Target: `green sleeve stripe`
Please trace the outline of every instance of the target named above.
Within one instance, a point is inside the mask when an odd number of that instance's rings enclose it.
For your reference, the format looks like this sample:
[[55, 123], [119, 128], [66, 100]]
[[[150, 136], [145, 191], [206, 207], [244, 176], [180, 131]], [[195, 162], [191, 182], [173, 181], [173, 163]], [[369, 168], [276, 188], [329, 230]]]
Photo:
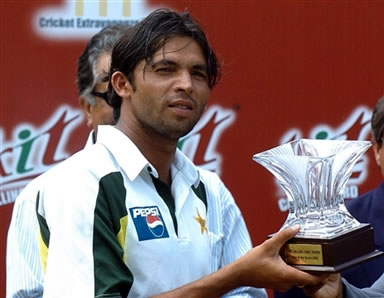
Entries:
[[102, 178], [99, 183], [99, 191], [95, 208], [93, 243], [94, 263], [95, 297], [107, 297], [110, 295], [120, 295], [125, 298], [128, 294], [133, 282], [133, 276], [131, 272], [124, 262], [125, 256], [125, 238], [128, 221], [128, 215], [125, 203], [126, 192], [121, 173], [115, 172], [107, 175]]

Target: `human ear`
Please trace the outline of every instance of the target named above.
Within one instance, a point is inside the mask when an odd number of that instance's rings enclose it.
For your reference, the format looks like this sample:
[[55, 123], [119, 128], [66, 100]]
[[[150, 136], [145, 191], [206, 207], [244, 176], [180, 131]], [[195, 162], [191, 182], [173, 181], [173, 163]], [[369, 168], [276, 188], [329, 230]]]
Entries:
[[112, 86], [115, 91], [121, 98], [126, 99], [124, 98], [129, 98], [132, 92], [132, 87], [130, 83], [123, 73], [119, 71], [117, 71], [112, 74], [111, 81]]
[[94, 127], [93, 126], [93, 120], [91, 112], [91, 105], [85, 98], [81, 97], [79, 99], [81, 108], [82, 108], [86, 121], [86, 125], [90, 128]]

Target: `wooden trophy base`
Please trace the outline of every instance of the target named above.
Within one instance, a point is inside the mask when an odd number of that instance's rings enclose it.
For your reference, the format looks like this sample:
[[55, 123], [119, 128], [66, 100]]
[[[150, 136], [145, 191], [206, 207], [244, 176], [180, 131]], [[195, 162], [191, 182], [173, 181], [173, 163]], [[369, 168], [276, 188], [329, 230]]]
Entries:
[[331, 273], [338, 272], [356, 264], [366, 261], [384, 254], [384, 253], [375, 249], [373, 229], [369, 224], [362, 224], [357, 229], [326, 239], [321, 239], [294, 237], [287, 242], [283, 247], [280, 253], [286, 263], [304, 271], [319, 272], [327, 272]]

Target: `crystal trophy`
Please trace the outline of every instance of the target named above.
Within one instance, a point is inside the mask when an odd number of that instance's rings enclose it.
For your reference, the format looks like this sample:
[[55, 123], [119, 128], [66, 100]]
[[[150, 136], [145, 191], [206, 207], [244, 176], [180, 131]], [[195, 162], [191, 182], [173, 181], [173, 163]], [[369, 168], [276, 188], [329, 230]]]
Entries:
[[300, 225], [300, 230], [298, 234], [284, 245], [281, 254], [286, 263], [305, 271], [338, 272], [357, 263], [379, 256], [382, 252], [375, 250], [373, 229], [368, 223], [360, 223], [349, 213], [344, 204], [342, 195], [346, 184], [352, 173], [352, 168], [371, 145], [369, 141], [331, 140], [299, 139], [254, 155], [253, 159], [272, 173], [286, 194], [288, 200], [289, 212], [282, 229], [296, 225]]

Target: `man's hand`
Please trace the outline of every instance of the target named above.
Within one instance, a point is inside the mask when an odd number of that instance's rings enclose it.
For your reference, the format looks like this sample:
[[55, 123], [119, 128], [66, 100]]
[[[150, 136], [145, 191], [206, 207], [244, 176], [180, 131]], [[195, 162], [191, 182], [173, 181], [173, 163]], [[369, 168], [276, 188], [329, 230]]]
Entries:
[[233, 264], [240, 267], [238, 272], [242, 272], [240, 279], [244, 285], [252, 285], [258, 287], [264, 287], [274, 289], [280, 291], [286, 291], [295, 285], [302, 287], [308, 285], [315, 286], [321, 283], [327, 276], [316, 276], [299, 270], [286, 264], [279, 254], [281, 247], [290, 239], [296, 235], [300, 228], [298, 227], [288, 228], [278, 233], [268, 240], [253, 249]]
[[[308, 286], [314, 287], [323, 283], [327, 276], [316, 276], [299, 270], [286, 264], [280, 256], [279, 252], [282, 246], [299, 231], [299, 227], [285, 229], [251, 250], [246, 254], [232, 263], [215, 272], [187, 285], [176, 289], [153, 297], [161, 298], [198, 297], [220, 297], [229, 291], [242, 286], [251, 286], [259, 288], [269, 288], [281, 291], [285, 291], [296, 285], [303, 287]], [[318, 296], [322, 298], [327, 296]]]
[[308, 296], [315, 298], [342, 298], [343, 296], [343, 288], [341, 280], [340, 274], [332, 274], [323, 283], [319, 285], [314, 287], [308, 286], [304, 288], [304, 293]]

